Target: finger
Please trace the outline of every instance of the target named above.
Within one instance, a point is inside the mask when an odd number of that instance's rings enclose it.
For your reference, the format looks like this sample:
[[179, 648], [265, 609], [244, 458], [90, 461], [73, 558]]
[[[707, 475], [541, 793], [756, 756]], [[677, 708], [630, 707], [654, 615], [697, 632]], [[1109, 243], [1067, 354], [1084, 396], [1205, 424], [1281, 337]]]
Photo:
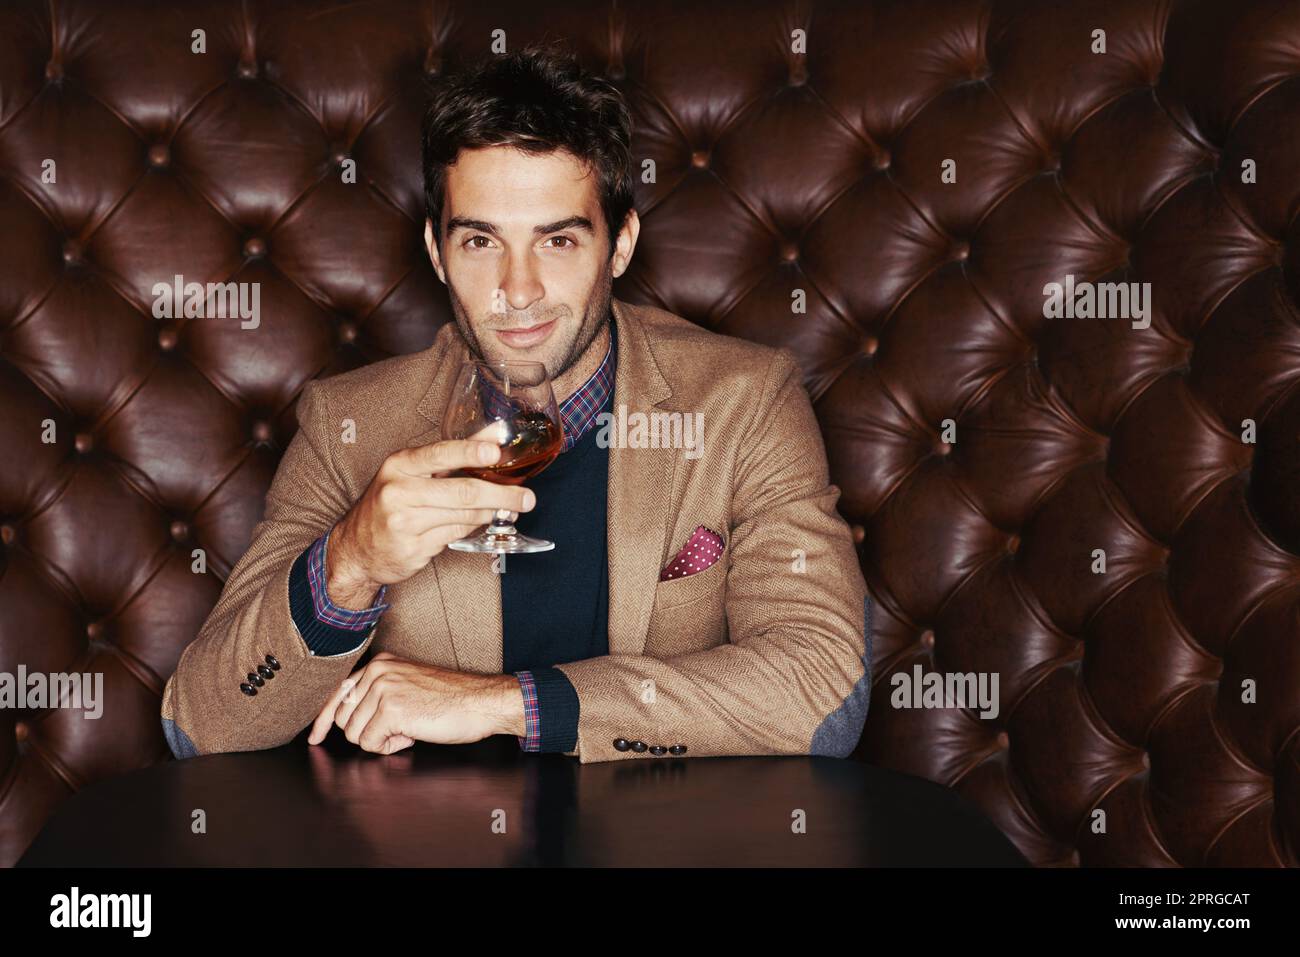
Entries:
[[[369, 725], [376, 724], [372, 720], [380, 709], [380, 700], [382, 696], [382, 686], [372, 685], [370, 689], [355, 706], [348, 717], [339, 724], [348, 740], [355, 744], [362, 745], [362, 735]], [[365, 747], [365, 750], [374, 750], [379, 746], [386, 735], [372, 742], [372, 747]]]
[[390, 754], [413, 746], [414, 739], [403, 734], [393, 734], [384, 742], [380, 753], [386, 754]]
[[480, 523], [476, 525], [457, 525], [437, 526], [419, 536], [416, 545], [419, 554], [426, 555], [431, 557], [443, 551], [450, 542], [469, 537], [485, 523]]
[[500, 442], [492, 440], [465, 439], [441, 441], [409, 449], [396, 460], [401, 471], [411, 475], [422, 476], [438, 475], [469, 466], [484, 466], [496, 462], [501, 455]]
[[406, 532], [410, 535], [419, 536], [435, 528], [442, 526], [463, 526], [473, 529], [488, 523], [495, 517], [496, 510], [487, 508], [473, 509], [450, 509], [438, 507], [428, 507], [414, 513]]
[[309, 744], [317, 744], [323, 741], [329, 729], [334, 723], [336, 711], [339, 706], [355, 684], [355, 673], [343, 681], [322, 709], [315, 720], [308, 739]]
[[[356, 742], [363, 750], [371, 752], [382, 752], [386, 743], [391, 737], [402, 733], [400, 728], [396, 726], [395, 711], [392, 707], [385, 708], [377, 705], [365, 723], [353, 729], [357, 736]], [[378, 692], [370, 694], [369, 698], [378, 698]]]
[[406, 662], [397, 656], [387, 652], [378, 652], [366, 666], [355, 674], [355, 686], [351, 693], [345, 695], [334, 716], [334, 723], [345, 729], [353, 712], [370, 692], [375, 680], [404, 666]]
[[450, 477], [420, 482], [413, 491], [409, 500], [412, 506], [430, 506], [446, 508], [503, 509], [518, 512], [531, 511], [535, 502], [535, 494], [523, 486], [502, 485], [470, 477]]
[[379, 669], [385, 667], [385, 661], [372, 661], [354, 675], [353, 687], [345, 693], [336, 708], [332, 719], [334, 724], [341, 728], [345, 728], [352, 714], [367, 694], [370, 686]]

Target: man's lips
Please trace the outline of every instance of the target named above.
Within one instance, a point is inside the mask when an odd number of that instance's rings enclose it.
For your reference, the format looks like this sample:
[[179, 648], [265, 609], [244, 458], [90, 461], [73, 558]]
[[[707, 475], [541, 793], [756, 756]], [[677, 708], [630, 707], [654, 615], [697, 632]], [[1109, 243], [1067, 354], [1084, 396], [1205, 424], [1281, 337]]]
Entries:
[[519, 348], [535, 345], [545, 340], [553, 330], [555, 325], [555, 319], [524, 328], [505, 329], [495, 330], [495, 333], [502, 342], [512, 347]]

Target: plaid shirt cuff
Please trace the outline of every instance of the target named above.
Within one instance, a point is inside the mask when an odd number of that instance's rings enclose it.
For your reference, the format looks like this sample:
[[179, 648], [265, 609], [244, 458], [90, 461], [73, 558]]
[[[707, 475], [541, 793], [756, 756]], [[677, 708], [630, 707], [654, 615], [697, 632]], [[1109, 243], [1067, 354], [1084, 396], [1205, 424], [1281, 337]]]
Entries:
[[302, 552], [292, 564], [289, 577], [289, 602], [291, 617], [304, 644], [313, 656], [336, 657], [352, 654], [366, 644], [379, 619], [389, 606], [382, 601], [387, 588], [382, 586], [371, 609], [358, 610], [342, 609], [329, 600], [326, 584], [325, 567], [327, 533]]
[[[573, 685], [562, 671], [554, 667], [543, 667], [514, 673], [519, 678], [524, 697], [526, 736], [518, 739], [523, 751], [552, 752], [570, 752], [576, 749], [577, 736], [580, 713], [580, 703]], [[541, 722], [544, 714], [547, 721]]]
[[356, 631], [365, 630], [378, 621], [390, 605], [382, 603], [388, 586], [381, 586], [370, 608], [361, 610], [344, 609], [331, 601], [326, 588], [327, 546], [332, 529], [313, 544], [308, 556], [307, 570], [315, 616], [319, 622], [338, 628]]
[[514, 672], [518, 680], [523, 694], [526, 731], [525, 737], [516, 736], [522, 750], [528, 752], [536, 752], [540, 750], [541, 737], [540, 732], [540, 715], [535, 681], [530, 671]]

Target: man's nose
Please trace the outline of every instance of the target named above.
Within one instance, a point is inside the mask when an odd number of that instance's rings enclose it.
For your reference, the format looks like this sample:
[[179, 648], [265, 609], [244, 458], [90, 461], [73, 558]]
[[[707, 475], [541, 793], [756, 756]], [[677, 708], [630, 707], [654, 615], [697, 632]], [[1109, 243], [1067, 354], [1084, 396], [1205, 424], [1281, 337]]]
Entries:
[[509, 253], [506, 261], [505, 270], [501, 280], [500, 288], [511, 311], [526, 310], [544, 297], [545, 291], [535, 264], [529, 252], [516, 252]]

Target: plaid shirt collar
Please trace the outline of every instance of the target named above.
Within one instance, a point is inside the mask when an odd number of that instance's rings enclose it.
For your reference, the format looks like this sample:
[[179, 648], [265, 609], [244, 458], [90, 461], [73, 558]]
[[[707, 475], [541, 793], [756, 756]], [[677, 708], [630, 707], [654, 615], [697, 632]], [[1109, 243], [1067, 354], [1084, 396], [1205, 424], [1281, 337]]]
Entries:
[[563, 451], [569, 451], [594, 424], [614, 386], [616, 363], [616, 327], [612, 316], [608, 322], [610, 334], [609, 346], [601, 364], [591, 377], [559, 406], [565, 438]]

